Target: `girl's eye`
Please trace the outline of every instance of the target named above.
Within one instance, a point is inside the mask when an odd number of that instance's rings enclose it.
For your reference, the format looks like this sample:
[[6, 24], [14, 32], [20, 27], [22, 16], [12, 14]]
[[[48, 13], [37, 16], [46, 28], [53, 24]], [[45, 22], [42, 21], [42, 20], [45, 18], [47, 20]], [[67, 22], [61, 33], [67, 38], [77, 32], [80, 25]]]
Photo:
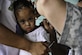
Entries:
[[20, 20], [19, 23], [24, 24], [25, 22], [25, 20]]
[[29, 18], [30, 21], [34, 19], [33, 18]]

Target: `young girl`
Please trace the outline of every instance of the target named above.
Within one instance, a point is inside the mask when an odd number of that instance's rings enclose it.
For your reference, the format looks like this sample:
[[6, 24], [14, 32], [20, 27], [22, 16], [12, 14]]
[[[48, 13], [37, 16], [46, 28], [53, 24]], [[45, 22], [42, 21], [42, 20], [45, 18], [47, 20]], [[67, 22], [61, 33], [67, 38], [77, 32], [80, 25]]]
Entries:
[[[21, 35], [25, 35], [25, 39], [26, 38], [32, 41], [37, 42], [43, 42], [48, 41], [46, 42], [50, 43], [50, 39], [49, 35], [42, 26], [37, 27], [35, 24], [35, 20], [36, 14], [35, 13], [37, 12], [34, 12], [34, 7], [31, 2], [29, 2], [25, 0], [17, 0], [19, 1], [15, 1], [14, 4], [14, 13], [16, 18], [17, 24], [17, 31], [16, 32]], [[53, 30], [53, 35], [51, 36], [56, 36], [55, 35]], [[52, 41], [52, 43], [55, 43], [53, 39]], [[53, 37], [54, 40], [56, 38]], [[34, 49], [34, 51], [35, 51], [35, 50]], [[22, 51], [21, 50], [21, 52], [22, 52]], [[53, 53], [53, 55], [54, 55], [54, 54]]]

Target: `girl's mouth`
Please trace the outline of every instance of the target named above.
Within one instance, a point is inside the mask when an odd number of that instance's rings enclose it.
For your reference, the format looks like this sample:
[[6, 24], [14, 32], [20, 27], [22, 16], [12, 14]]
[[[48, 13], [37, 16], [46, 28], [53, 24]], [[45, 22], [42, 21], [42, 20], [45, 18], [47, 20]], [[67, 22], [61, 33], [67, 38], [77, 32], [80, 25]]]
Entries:
[[26, 28], [26, 31], [29, 32], [32, 30], [30, 26], [29, 28]]

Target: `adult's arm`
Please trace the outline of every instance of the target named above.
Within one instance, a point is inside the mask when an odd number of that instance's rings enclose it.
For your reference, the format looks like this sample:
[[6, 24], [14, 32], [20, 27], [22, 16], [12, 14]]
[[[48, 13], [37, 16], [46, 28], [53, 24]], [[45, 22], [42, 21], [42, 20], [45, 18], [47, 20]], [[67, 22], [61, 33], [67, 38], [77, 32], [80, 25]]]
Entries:
[[46, 17], [47, 19], [59, 33], [62, 33], [63, 28], [66, 16], [66, 2], [63, 0], [37, 0], [36, 4], [37, 8], [37, 9], [39, 13], [40, 14]]
[[[28, 50], [32, 42], [27, 40], [23, 37], [16, 34], [1, 24], [0, 24], [0, 43], [4, 44], [9, 45], [9, 46], [16, 47], [16, 48], [22, 48], [26, 50]], [[25, 47], [26, 46], [26, 47]], [[24, 47], [24, 48], [23, 47]]]
[[[23, 49], [27, 51], [29, 51], [33, 54], [31, 55], [39, 55], [43, 54], [46, 49], [46, 47], [41, 43], [34, 43], [26, 39], [22, 36], [20, 36], [16, 34], [10, 30], [6, 28], [6, 27], [1, 24], [0, 25], [0, 43], [10, 46], [18, 48]], [[36, 50], [36, 51], [35, 52], [35, 50]]]

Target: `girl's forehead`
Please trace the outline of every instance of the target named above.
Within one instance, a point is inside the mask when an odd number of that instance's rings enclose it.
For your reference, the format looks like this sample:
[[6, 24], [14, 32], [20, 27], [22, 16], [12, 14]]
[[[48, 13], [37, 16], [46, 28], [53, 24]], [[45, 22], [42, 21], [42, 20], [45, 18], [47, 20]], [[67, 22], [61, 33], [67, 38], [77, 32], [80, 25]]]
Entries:
[[20, 8], [22, 9], [17, 9], [17, 11], [22, 12], [26, 11], [29, 12], [33, 12], [32, 8], [24, 7]]

